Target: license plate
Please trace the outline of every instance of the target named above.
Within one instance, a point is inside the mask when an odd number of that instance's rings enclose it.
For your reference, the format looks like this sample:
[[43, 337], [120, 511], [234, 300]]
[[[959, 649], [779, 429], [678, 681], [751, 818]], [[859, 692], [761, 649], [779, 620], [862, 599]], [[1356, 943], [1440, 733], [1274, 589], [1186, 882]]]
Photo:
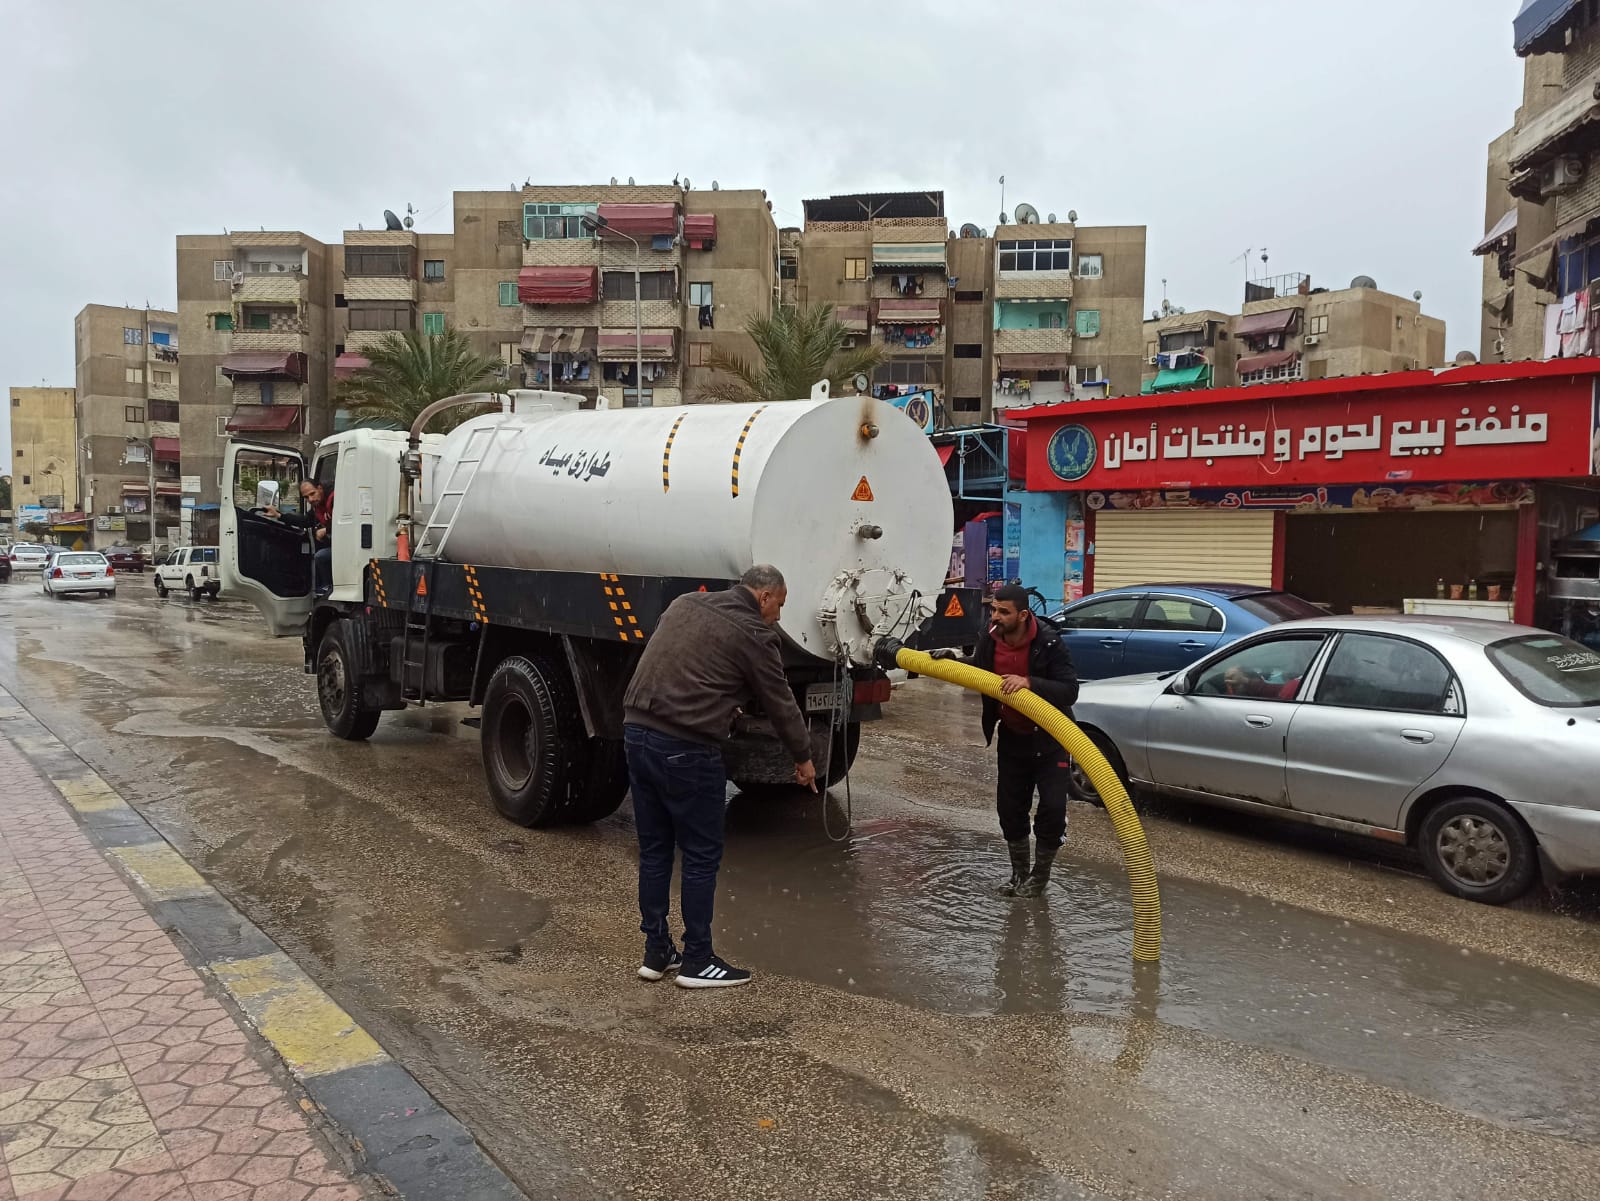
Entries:
[[805, 696], [805, 708], [808, 713], [819, 712], [826, 712], [845, 707], [850, 703], [852, 692], [852, 683], [847, 680], [840, 682], [837, 686], [831, 683], [808, 686]]
[[92, 578], [96, 573], [88, 571], [74, 572], [74, 577], [80, 579], [85, 579]]

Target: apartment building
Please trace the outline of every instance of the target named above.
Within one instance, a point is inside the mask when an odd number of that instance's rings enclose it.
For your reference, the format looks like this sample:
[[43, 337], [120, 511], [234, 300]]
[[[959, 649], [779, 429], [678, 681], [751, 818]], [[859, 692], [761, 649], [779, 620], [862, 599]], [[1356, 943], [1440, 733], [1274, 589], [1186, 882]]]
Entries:
[[1600, 9], [1590, 0], [1526, 0], [1513, 23], [1513, 50], [1525, 60], [1523, 97], [1511, 128], [1488, 145], [1484, 236], [1472, 250], [1484, 259], [1481, 357], [1488, 362], [1587, 355], [1600, 350], [1600, 291], [1591, 291], [1600, 280], [1600, 99]]
[[180, 521], [180, 371], [178, 314], [172, 311], [90, 305], [76, 315], [74, 330], [76, 373], [77, 472], [82, 484], [73, 511], [52, 521], [57, 534], [80, 534], [86, 545], [109, 545], [120, 542], [151, 544], [173, 540]]
[[1158, 310], [1144, 324], [1143, 393], [1162, 393], [1212, 387], [1360, 375], [1446, 365], [1444, 321], [1423, 314], [1419, 297], [1406, 298], [1380, 290], [1372, 278], [1358, 275], [1347, 289], [1314, 288], [1308, 275], [1292, 273], [1247, 282], [1241, 312]]
[[9, 389], [9, 419], [13, 461], [3, 469], [12, 484], [12, 507], [19, 536], [24, 520], [41, 516], [40, 512], [60, 514], [77, 508], [79, 493], [76, 389], [69, 387], [13, 387]]

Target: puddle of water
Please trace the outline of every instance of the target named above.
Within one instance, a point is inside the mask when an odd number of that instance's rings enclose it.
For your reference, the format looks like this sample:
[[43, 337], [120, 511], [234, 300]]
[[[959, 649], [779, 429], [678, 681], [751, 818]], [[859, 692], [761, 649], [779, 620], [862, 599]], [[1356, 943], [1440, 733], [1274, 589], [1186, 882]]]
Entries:
[[[1600, 990], [1547, 973], [1474, 955], [1427, 939], [1369, 928], [1203, 884], [1163, 882], [1164, 951], [1155, 1013], [1160, 1021], [1231, 1040], [1281, 1050], [1527, 1129], [1582, 1138], [1600, 1137], [1600, 1102], [1593, 1087], [1592, 1066], [1600, 1061]], [[1138, 1015], [1130, 956], [1131, 906], [1122, 872], [1065, 858], [1047, 903], [1002, 899], [996, 889], [1008, 871], [1000, 840], [915, 822], [862, 823], [846, 844], [822, 839], [815, 814], [773, 818], [769, 811], [751, 824], [731, 819], [720, 915], [726, 952], [755, 967], [960, 1015], [1066, 1012]]]

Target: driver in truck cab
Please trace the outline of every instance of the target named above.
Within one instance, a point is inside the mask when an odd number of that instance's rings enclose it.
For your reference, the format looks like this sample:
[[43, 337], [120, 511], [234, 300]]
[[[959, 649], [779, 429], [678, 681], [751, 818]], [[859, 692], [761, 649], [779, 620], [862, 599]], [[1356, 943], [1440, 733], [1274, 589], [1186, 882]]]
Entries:
[[325, 597], [331, 590], [331, 532], [334, 490], [312, 479], [300, 481], [299, 489], [304, 511], [299, 514], [282, 514], [275, 504], [265, 509], [265, 515], [288, 525], [311, 530], [316, 549], [313, 561], [313, 590], [316, 597]]

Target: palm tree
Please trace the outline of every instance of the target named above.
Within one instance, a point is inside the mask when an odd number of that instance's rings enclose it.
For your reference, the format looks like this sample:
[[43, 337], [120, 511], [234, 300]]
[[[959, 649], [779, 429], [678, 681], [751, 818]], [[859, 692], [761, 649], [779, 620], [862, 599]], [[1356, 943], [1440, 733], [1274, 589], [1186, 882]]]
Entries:
[[744, 326], [760, 354], [759, 366], [714, 347], [708, 356], [707, 366], [723, 374], [702, 388], [705, 400], [736, 403], [767, 402], [808, 398], [815, 383], [828, 379], [831, 393], [842, 390], [856, 374], [869, 373], [885, 359], [883, 348], [870, 345], [849, 350], [844, 346], [851, 333], [837, 320], [832, 304], [821, 303], [799, 308], [778, 307], [771, 315], [754, 317]]
[[[476, 353], [463, 335], [448, 326], [440, 335], [425, 335], [412, 331], [392, 332], [364, 354], [370, 365], [358, 369], [337, 387], [336, 402], [364, 424], [372, 427], [409, 429], [423, 409], [436, 400], [456, 394], [490, 390], [497, 386], [498, 361]], [[475, 414], [469, 407], [445, 412], [429, 422], [426, 432], [445, 432]]]

